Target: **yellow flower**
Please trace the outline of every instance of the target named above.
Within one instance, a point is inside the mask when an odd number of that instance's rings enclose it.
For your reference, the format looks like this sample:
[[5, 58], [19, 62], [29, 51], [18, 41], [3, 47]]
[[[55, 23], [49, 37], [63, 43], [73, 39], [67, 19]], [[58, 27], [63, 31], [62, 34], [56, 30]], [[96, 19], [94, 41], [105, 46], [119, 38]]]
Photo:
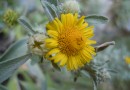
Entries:
[[93, 26], [87, 27], [88, 25], [89, 24], [84, 21], [85, 16], [80, 17], [82, 18], [78, 18], [78, 14], [73, 14], [69, 13], [67, 14], [62, 14], [60, 19], [56, 18], [53, 21], [48, 23], [46, 27], [47, 29], [47, 33], [49, 37], [45, 39], [46, 44], [45, 45], [49, 50], [47, 54], [46, 53], [46, 58], [48, 58], [50, 60], [54, 60], [55, 63], [59, 63], [61, 67], [66, 65], [68, 70], [77, 70], [77, 69], [82, 67], [87, 63], [89, 63], [92, 59], [93, 57], [91, 56], [96, 54], [95, 51], [94, 47], [93, 47], [89, 45], [94, 44], [97, 42], [89, 39], [94, 35], [93, 32]]
[[125, 62], [128, 64], [130, 64], [130, 57], [125, 57]]

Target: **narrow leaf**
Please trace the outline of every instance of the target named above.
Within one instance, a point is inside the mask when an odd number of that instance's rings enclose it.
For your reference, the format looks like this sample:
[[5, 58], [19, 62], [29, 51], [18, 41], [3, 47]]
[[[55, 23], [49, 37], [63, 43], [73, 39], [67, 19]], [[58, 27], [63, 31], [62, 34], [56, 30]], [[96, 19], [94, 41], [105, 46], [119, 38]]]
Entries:
[[108, 18], [103, 16], [91, 15], [89, 16], [88, 16], [84, 19], [90, 24], [103, 24], [107, 22], [108, 20]]
[[[56, 5], [53, 3], [57, 1], [52, 0], [54, 1], [52, 2], [53, 1], [49, 1], [41, 0], [42, 5], [45, 10], [46, 13], [50, 21], [52, 21], [55, 17], [59, 17], [57, 16], [59, 15], [57, 11], [58, 11]], [[56, 2], [58, 3], [58, 1]]]
[[48, 2], [44, 2], [48, 8], [51, 14], [52, 16], [53, 14], [53, 18], [58, 17], [57, 10], [58, 9], [54, 6], [55, 5]]
[[50, 3], [55, 5], [56, 6], [60, 5], [59, 4], [59, 0], [45, 0], [48, 1]]
[[46, 13], [49, 20], [52, 21], [54, 19], [52, 15], [51, 14], [51, 13], [47, 7], [45, 3], [45, 1], [41, 0], [42, 7], [43, 7]]
[[32, 27], [32, 26], [27, 20], [25, 17], [20, 17], [18, 20], [19, 23], [24, 27], [25, 27], [28, 33], [28, 34], [32, 35], [36, 32], [35, 31]]
[[9, 60], [1, 62], [0, 63], [0, 83], [7, 79], [14, 73], [17, 68], [23, 64], [29, 59], [31, 55], [29, 54], [16, 58]]
[[0, 58], [0, 62], [5, 61], [9, 59], [11, 59], [25, 55], [27, 52], [27, 38], [25, 38], [23, 39], [19, 41], [18, 41], [9, 47], [6, 51]]

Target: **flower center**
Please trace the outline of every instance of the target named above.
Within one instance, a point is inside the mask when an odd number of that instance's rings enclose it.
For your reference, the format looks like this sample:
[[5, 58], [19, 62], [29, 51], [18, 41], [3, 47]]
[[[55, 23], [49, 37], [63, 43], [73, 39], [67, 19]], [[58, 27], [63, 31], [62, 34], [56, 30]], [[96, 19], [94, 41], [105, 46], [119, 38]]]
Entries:
[[66, 30], [61, 33], [60, 34], [58, 38], [59, 47], [62, 53], [66, 54], [70, 56], [71, 55], [77, 55], [78, 54], [80, 50], [82, 50], [85, 45], [85, 39], [81, 33], [80, 31], [76, 30]]

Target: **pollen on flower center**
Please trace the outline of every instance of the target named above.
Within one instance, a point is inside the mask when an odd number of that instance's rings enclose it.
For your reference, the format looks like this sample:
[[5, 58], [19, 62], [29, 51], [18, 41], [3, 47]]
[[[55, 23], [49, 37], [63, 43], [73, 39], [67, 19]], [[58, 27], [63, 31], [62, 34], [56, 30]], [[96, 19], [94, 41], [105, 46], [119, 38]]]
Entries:
[[80, 31], [76, 30], [67, 30], [63, 31], [59, 36], [58, 39], [59, 47], [62, 53], [64, 53], [68, 55], [77, 55], [78, 54], [80, 50], [82, 50], [85, 45], [85, 40], [83, 36]]

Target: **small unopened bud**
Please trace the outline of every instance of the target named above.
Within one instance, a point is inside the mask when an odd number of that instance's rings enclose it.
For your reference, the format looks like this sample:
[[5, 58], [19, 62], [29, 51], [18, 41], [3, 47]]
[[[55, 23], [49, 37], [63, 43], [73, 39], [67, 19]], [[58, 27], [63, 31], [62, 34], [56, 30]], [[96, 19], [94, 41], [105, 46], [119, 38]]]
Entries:
[[12, 26], [17, 24], [18, 22], [17, 21], [18, 17], [18, 13], [12, 10], [13, 9], [10, 9], [6, 10], [6, 11], [3, 16], [3, 20], [8, 26]]
[[41, 33], [37, 34], [35, 34], [29, 37], [28, 44], [29, 51], [34, 54], [42, 56], [44, 55], [46, 51], [45, 46], [45, 41], [44, 41], [46, 37], [45, 34]]
[[80, 12], [79, 3], [75, 0], [70, 0], [66, 1], [65, 4], [64, 2], [62, 7], [64, 12], [67, 13], [79, 13]]

